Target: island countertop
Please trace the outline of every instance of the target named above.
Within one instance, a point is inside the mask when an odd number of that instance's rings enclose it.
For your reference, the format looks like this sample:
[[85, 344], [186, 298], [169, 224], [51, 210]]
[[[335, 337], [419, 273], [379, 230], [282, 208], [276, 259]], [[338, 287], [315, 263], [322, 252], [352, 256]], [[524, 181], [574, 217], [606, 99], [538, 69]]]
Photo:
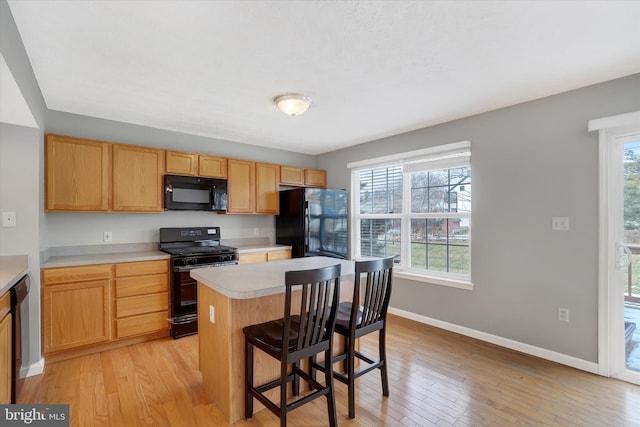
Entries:
[[283, 293], [285, 289], [285, 271], [315, 269], [337, 264], [342, 264], [341, 276], [354, 275], [354, 262], [350, 260], [344, 260], [328, 257], [306, 257], [261, 263], [222, 266], [197, 269], [191, 270], [190, 276], [202, 284], [227, 297], [234, 299], [249, 299]]

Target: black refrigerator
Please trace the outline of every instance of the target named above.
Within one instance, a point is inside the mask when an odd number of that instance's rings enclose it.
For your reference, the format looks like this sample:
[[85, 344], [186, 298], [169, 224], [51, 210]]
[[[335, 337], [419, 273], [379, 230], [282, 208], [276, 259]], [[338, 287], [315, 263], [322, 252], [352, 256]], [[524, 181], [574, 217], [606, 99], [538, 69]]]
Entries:
[[280, 192], [280, 214], [276, 216], [276, 243], [292, 246], [292, 257], [296, 258], [308, 256], [326, 256], [343, 259], [347, 258], [348, 226], [347, 201], [347, 190], [342, 190], [307, 188], [296, 188]]

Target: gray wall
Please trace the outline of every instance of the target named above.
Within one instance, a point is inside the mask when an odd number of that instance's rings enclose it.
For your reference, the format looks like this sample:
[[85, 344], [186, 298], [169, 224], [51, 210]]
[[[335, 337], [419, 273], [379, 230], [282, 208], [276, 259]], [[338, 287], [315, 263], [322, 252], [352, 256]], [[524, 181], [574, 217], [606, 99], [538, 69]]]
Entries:
[[0, 256], [28, 254], [29, 272], [31, 283], [30, 292], [22, 311], [23, 360], [27, 366], [36, 363], [40, 360], [40, 279], [39, 219], [41, 208], [39, 195], [41, 182], [40, 167], [41, 132], [37, 129], [0, 123], [0, 212], [16, 212], [16, 227], [8, 228], [0, 226]]
[[35, 129], [0, 123], [0, 211], [17, 212], [17, 227], [10, 229], [0, 228], [0, 256], [20, 254], [27, 254], [29, 258], [29, 273], [31, 280], [31, 287], [29, 297], [23, 307], [22, 318], [24, 363], [30, 365], [38, 363], [41, 359], [40, 340], [40, 263], [39, 254], [42, 236], [41, 230], [45, 227], [46, 221], [43, 213], [42, 172], [43, 147], [42, 142], [46, 111], [46, 106], [16, 27], [6, 0], [0, 0], [0, 50], [39, 128]]
[[[471, 268], [474, 287], [472, 292], [400, 279], [396, 279], [391, 304], [395, 308], [597, 363], [598, 279], [598, 134], [587, 132], [587, 122], [591, 119], [640, 110], [640, 73], [631, 76], [542, 99], [368, 143], [319, 156], [318, 167], [328, 169], [329, 186], [350, 188], [350, 176], [345, 164], [350, 162], [442, 144], [466, 140], [471, 140], [473, 193]], [[551, 232], [551, 216], [570, 216], [570, 232]], [[569, 307], [570, 323], [558, 322], [557, 307]]]

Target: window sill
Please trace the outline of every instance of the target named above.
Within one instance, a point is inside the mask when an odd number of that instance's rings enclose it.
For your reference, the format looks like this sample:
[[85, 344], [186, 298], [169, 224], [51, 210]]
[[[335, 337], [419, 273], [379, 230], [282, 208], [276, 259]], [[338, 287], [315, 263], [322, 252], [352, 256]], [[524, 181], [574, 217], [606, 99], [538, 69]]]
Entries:
[[459, 289], [469, 290], [473, 290], [474, 285], [471, 282], [462, 280], [456, 280], [447, 278], [443, 278], [431, 276], [426, 276], [422, 274], [413, 273], [405, 271], [394, 270], [393, 276], [395, 277], [412, 280], [436, 285], [451, 287]]

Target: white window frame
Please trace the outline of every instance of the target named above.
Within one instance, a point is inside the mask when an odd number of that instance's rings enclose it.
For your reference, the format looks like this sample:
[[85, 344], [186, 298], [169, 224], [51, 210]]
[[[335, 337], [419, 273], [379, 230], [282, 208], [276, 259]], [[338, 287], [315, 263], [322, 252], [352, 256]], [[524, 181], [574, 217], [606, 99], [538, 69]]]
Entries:
[[[471, 223], [471, 213], [456, 212], [420, 213], [411, 213], [411, 200], [408, 196], [411, 192], [410, 174], [422, 170], [429, 170], [448, 169], [462, 166], [471, 165], [470, 158], [471, 144], [469, 140], [429, 148], [350, 163], [346, 166], [351, 169], [351, 254], [357, 259], [362, 257], [360, 250], [360, 221], [367, 218], [382, 219], [401, 219], [401, 264], [394, 267], [394, 276], [432, 284], [470, 290], [474, 288], [471, 279], [471, 270], [468, 275], [410, 268], [409, 259], [411, 240], [411, 219], [422, 218], [454, 218], [467, 217]], [[359, 175], [362, 170], [388, 167], [402, 166], [403, 180], [403, 212], [390, 214], [360, 214]], [[469, 243], [471, 252], [471, 235]]]

